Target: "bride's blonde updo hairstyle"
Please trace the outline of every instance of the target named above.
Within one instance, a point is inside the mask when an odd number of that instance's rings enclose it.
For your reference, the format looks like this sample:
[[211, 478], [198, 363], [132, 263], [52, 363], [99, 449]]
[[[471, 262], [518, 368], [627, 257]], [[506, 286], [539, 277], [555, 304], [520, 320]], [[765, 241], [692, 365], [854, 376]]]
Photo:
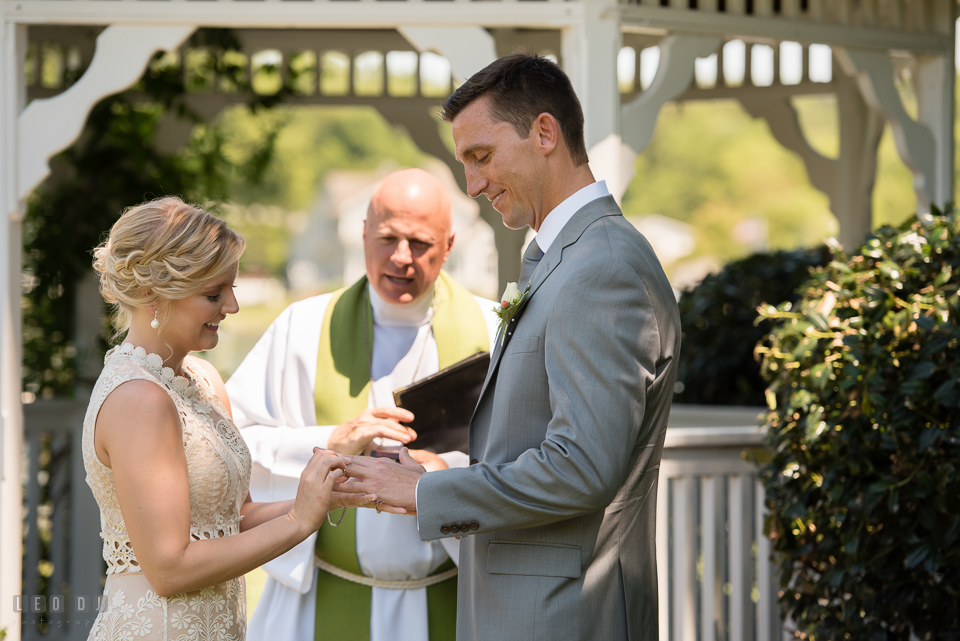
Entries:
[[112, 227], [107, 240], [94, 250], [94, 268], [98, 272], [103, 299], [117, 306], [116, 337], [129, 330], [133, 309], [157, 308], [161, 332], [170, 302], [196, 294], [211, 280], [226, 273], [237, 264], [245, 247], [245, 240], [217, 217], [176, 197], [163, 197], [126, 210]]

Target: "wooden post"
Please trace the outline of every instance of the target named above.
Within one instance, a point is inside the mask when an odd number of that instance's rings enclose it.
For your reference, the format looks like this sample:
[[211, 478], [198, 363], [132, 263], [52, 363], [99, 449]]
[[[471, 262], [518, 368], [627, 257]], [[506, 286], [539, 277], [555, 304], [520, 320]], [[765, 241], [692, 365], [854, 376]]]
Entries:
[[724, 523], [718, 517], [719, 499], [718, 478], [714, 476], [700, 477], [701, 496], [700, 501], [700, 515], [702, 566], [703, 570], [700, 588], [701, 613], [700, 634], [701, 641], [717, 641], [719, 624], [722, 624], [722, 587], [720, 578], [718, 556], [720, 533]]
[[753, 624], [751, 592], [753, 575], [753, 564], [751, 556], [751, 547], [752, 531], [749, 525], [752, 514], [752, 479], [746, 475], [734, 475], [728, 478], [729, 524], [730, 529], [729, 542], [730, 574], [731, 591], [730, 600], [730, 618], [729, 639], [753, 639]]
[[696, 621], [696, 563], [696, 516], [694, 492], [696, 477], [687, 476], [674, 479], [673, 483], [672, 566], [671, 581], [672, 637], [674, 641], [697, 641]]
[[585, 122], [585, 140], [592, 170], [597, 180], [605, 180], [612, 195], [619, 201], [633, 176], [636, 152], [623, 144], [621, 133], [621, 111], [619, 85], [617, 79], [617, 60], [622, 43], [619, 21], [615, 10], [617, 6], [616, 0], [581, 0], [584, 7], [584, 18], [579, 25], [565, 29], [561, 34], [562, 64], [571, 81], [583, 107]]
[[919, 109], [919, 122], [931, 130], [935, 141], [934, 160], [935, 187], [929, 195], [933, 205], [940, 207], [954, 200], [953, 150], [954, 132], [954, 89], [955, 79], [954, 56], [952, 52], [938, 56], [923, 56], [918, 59], [914, 77]]
[[669, 492], [670, 482], [668, 475], [660, 473], [657, 488], [657, 515], [656, 519], [658, 600], [659, 604], [659, 641], [671, 641], [671, 623], [669, 615], [669, 606], [672, 578], [668, 570], [669, 566], [670, 533], [669, 520], [669, 512], [670, 500]]
[[0, 222], [0, 594], [3, 598], [0, 608], [0, 628], [6, 628], [8, 641], [18, 641], [21, 637], [21, 614], [14, 610], [13, 596], [22, 594], [22, 516], [21, 457], [23, 442], [23, 412], [21, 402], [21, 323], [20, 300], [21, 224], [24, 211], [24, 200], [19, 197], [17, 186], [17, 119], [25, 104], [25, 83], [23, 74], [27, 44], [27, 29], [25, 25], [9, 23], [0, 27], [0, 71], [3, 75], [0, 138], [0, 201], [4, 210]]
[[[949, 78], [953, 78], [952, 59], [949, 64], [936, 62], [937, 58], [942, 60], [943, 56], [933, 57], [922, 77], [927, 79], [922, 85], [929, 90], [925, 95], [926, 113], [933, 122], [929, 124], [915, 121], [907, 113], [894, 83], [894, 71], [888, 52], [849, 49], [837, 49], [837, 56], [846, 74], [855, 80], [863, 99], [872, 110], [882, 114], [891, 127], [899, 155], [913, 174], [917, 201], [917, 213], [922, 217], [929, 214], [931, 202], [936, 200], [937, 196], [952, 191], [943, 185], [938, 167], [949, 167], [953, 162], [938, 157], [937, 148], [952, 149], [952, 140], [937, 140], [935, 135], [941, 133], [933, 128], [952, 130], [952, 124], [944, 124], [945, 105], [952, 105], [952, 93], [948, 98], [940, 95], [948, 85], [942, 70], [950, 67]], [[945, 84], [939, 88], [930, 88], [930, 79], [938, 79]], [[953, 113], [951, 108], [948, 115], [952, 122]], [[952, 175], [945, 177], [952, 183]], [[841, 148], [843, 140], [841, 131]]]

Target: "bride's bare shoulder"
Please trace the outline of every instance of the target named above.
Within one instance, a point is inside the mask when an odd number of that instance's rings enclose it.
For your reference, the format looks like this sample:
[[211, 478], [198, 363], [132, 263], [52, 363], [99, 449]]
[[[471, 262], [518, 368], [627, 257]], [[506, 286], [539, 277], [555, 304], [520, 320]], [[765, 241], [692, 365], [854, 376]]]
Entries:
[[103, 402], [97, 415], [97, 436], [113, 436], [115, 432], [127, 436], [146, 437], [175, 428], [179, 432], [180, 422], [176, 406], [165, 389], [153, 381], [139, 379], [125, 382], [111, 392]]

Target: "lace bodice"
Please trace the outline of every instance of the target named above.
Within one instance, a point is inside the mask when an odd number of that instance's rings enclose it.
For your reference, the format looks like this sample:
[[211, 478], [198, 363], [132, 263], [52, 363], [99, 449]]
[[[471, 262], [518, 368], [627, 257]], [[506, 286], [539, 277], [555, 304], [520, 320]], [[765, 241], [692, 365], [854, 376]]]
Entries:
[[99, 410], [108, 395], [123, 383], [133, 380], [154, 381], [167, 391], [174, 403], [180, 418], [188, 475], [191, 516], [190, 536], [194, 540], [218, 538], [239, 533], [240, 511], [248, 492], [251, 469], [250, 454], [226, 410], [217, 397], [202, 367], [189, 356], [183, 362], [184, 376], [175, 376], [173, 370], [164, 366], [160, 357], [127, 343], [107, 353], [104, 368], [93, 391], [83, 426], [82, 450], [87, 479], [100, 508], [104, 558], [107, 563], [106, 607], [102, 609], [90, 636], [97, 639], [126, 638], [131, 631], [137, 636], [161, 639], [184, 638], [199, 640], [216, 637], [221, 640], [242, 639], [245, 620], [242, 578], [169, 599], [158, 597], [143, 577], [122, 516], [111, 469], [100, 461], [94, 445], [94, 431]]

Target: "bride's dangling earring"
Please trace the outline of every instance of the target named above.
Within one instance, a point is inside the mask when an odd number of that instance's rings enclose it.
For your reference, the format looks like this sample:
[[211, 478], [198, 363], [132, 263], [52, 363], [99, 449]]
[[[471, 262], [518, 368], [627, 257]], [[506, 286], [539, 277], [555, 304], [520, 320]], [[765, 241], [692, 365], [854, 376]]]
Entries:
[[155, 310], [155, 313], [154, 318], [150, 323], [151, 328], [155, 329], [155, 330], [159, 328], [160, 324], [158, 318], [158, 310]]

